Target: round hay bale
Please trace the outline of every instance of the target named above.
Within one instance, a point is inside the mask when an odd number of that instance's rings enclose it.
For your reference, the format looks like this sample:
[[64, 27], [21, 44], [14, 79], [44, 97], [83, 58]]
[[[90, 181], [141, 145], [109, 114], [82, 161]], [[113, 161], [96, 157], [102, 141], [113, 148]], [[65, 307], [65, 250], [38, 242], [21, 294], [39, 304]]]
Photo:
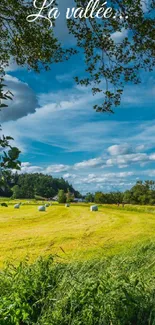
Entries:
[[65, 207], [70, 207], [70, 205], [71, 204], [67, 203], [66, 202]]
[[38, 209], [38, 211], [46, 211], [46, 207], [44, 206], [39, 206]]
[[98, 211], [98, 206], [97, 205], [94, 205], [90, 206], [90, 211]]
[[20, 202], [19, 204], [15, 204], [14, 207], [15, 209], [19, 209], [20, 207]]
[[51, 205], [47, 203], [46, 205], [45, 203], [45, 207], [49, 207]]

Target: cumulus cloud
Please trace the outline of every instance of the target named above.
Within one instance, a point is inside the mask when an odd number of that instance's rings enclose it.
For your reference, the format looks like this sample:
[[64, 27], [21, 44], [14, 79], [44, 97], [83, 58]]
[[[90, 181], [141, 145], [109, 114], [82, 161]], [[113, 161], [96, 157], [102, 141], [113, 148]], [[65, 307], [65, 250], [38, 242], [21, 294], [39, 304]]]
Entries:
[[60, 173], [68, 170], [69, 168], [70, 167], [62, 164], [55, 164], [47, 166], [48, 167], [42, 166], [34, 166], [29, 162], [22, 162], [21, 164], [21, 168], [20, 173], [35, 173], [39, 172], [47, 174], [58, 173]]
[[38, 166], [34, 166], [32, 165], [28, 162], [22, 162], [21, 164], [21, 168], [20, 173], [38, 173], [43, 171], [43, 168]]
[[115, 183], [116, 181], [116, 179], [120, 181], [120, 179], [130, 177], [128, 176], [133, 176], [134, 174], [134, 172], [113, 172], [109, 173], [101, 173], [100, 175], [96, 174], [90, 174], [85, 178], [82, 180], [86, 183], [100, 183], [111, 182]]
[[140, 165], [142, 164], [149, 163], [151, 161], [155, 160], [155, 154], [151, 154], [149, 155], [145, 153], [135, 153], [133, 154], [129, 154], [119, 155], [116, 157], [108, 159], [106, 163], [108, 166], [112, 166], [116, 165], [120, 168], [127, 167], [128, 165], [135, 164], [139, 163]]
[[155, 170], [154, 169], [152, 170], [147, 170], [143, 172], [143, 175], [147, 175], [145, 176], [153, 178], [155, 177]]
[[69, 170], [70, 167], [66, 165], [60, 164], [54, 164], [56, 165], [51, 165], [46, 168], [45, 171], [45, 172], [49, 174], [54, 173], [59, 173]]
[[4, 122], [12, 120], [16, 120], [31, 113], [34, 113], [38, 104], [38, 102], [35, 94], [32, 89], [28, 86], [28, 84], [21, 81], [18, 78], [10, 76], [11, 75], [6, 74], [5, 79], [6, 89], [10, 90], [13, 94], [13, 100], [8, 100], [8, 106], [7, 108], [3, 108], [0, 112], [0, 122]]
[[74, 167], [76, 169], [82, 168], [95, 167], [99, 166], [103, 164], [103, 161], [101, 157], [96, 158], [92, 159], [91, 159], [80, 162], [75, 164]]
[[114, 145], [110, 146], [107, 150], [110, 154], [111, 155], [113, 156], [117, 155], [121, 155], [133, 153], [133, 150], [132, 146], [126, 143], [124, 144], [118, 145]]
[[73, 179], [77, 178], [77, 175], [75, 174], [67, 173], [63, 175], [63, 178], [68, 179]]
[[150, 155], [150, 160], [155, 161], [155, 153], [154, 153]]

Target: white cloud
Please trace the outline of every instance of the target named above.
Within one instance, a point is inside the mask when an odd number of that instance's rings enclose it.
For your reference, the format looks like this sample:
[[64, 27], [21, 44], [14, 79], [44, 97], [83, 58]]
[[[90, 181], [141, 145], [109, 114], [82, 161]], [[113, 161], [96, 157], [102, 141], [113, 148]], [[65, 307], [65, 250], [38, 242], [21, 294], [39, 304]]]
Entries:
[[150, 155], [150, 160], [155, 161], [155, 153], [154, 153]]
[[22, 162], [21, 164], [21, 168], [20, 173], [38, 173], [42, 172], [43, 168], [42, 170], [42, 167], [37, 166], [33, 166], [28, 162]]
[[140, 1], [141, 3], [142, 9], [145, 14], [148, 10], [148, 7], [150, 3], [150, 0], [142, 0]]
[[126, 167], [130, 164], [130, 165], [133, 164], [138, 163], [140, 164], [145, 162], [149, 162], [150, 157], [145, 153], [135, 153], [133, 154], [128, 154], [120, 155], [116, 157], [108, 159], [106, 163], [107, 163], [108, 166], [112, 166], [117, 165], [119, 168]]
[[63, 178], [68, 179], [74, 179], [78, 177], [76, 176], [78, 175], [74, 174], [67, 173], [63, 175]]
[[52, 173], [59, 173], [69, 170], [70, 167], [66, 165], [60, 164], [54, 164], [56, 165], [52, 165], [48, 166], [45, 170], [45, 173], [51, 174]]
[[133, 164], [137, 164], [137, 163], [141, 165], [141, 166], [145, 166], [145, 164], [155, 160], [155, 153], [150, 154], [142, 153], [134, 153], [132, 154], [127, 154], [115, 156], [114, 158], [109, 158], [106, 163], [108, 166], [112, 166], [117, 165], [119, 168], [126, 167], [129, 165]]
[[21, 164], [21, 168], [20, 173], [35, 173], [39, 172], [47, 174], [58, 173], [60, 173], [66, 171], [71, 167], [66, 165], [60, 164], [55, 164], [47, 166], [48, 167], [42, 166], [34, 166], [29, 162], [22, 162]]
[[112, 182], [114, 183], [119, 179], [120, 182], [120, 179], [130, 177], [128, 176], [133, 176], [134, 174], [134, 172], [112, 172], [110, 173], [103, 173], [99, 175], [97, 174], [90, 174], [85, 178], [83, 180], [84, 183], [101, 183]]
[[4, 122], [11, 120], [16, 120], [31, 113], [34, 113], [38, 104], [37, 99], [35, 94], [32, 90], [28, 85], [27, 83], [21, 82], [18, 78], [10, 76], [11, 75], [5, 74], [5, 79], [6, 89], [11, 91], [13, 94], [13, 100], [8, 100], [7, 103], [8, 107], [7, 108], [3, 108], [0, 112], [0, 119], [3, 123]]
[[114, 156], [113, 155], [115, 156], [116, 155], [121, 155], [128, 154], [133, 152], [133, 149], [131, 145], [126, 143], [119, 145], [114, 145], [109, 147], [107, 150], [110, 154], [110, 155]]
[[117, 43], [121, 42], [124, 38], [128, 36], [128, 30], [127, 30], [123, 28], [121, 31], [117, 31], [112, 34], [111, 37], [116, 43]]
[[155, 170], [154, 169], [152, 170], [147, 170], [143, 172], [143, 175], [147, 175], [145, 176], [153, 178], [155, 177]]
[[79, 163], [76, 163], [74, 166], [75, 169], [86, 168], [90, 167], [94, 167], [99, 166], [103, 164], [103, 161], [101, 157], [96, 158], [83, 161]]
[[23, 67], [20, 65], [21, 66], [17, 65], [17, 63], [12, 59], [11, 59], [8, 66], [6, 67], [5, 68], [5, 72], [10, 72], [20, 70], [21, 70], [25, 67]]

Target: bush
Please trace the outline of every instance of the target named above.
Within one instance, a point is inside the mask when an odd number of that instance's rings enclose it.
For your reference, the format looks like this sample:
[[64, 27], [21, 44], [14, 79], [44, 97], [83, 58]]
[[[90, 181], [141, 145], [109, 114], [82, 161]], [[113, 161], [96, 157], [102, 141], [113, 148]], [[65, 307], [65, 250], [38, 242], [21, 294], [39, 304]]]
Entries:
[[1, 203], [1, 206], [7, 207], [9, 206], [5, 203]]
[[59, 190], [58, 195], [58, 203], [66, 203], [66, 196], [64, 190]]
[[155, 287], [154, 274], [155, 270], [154, 255], [155, 244], [148, 244], [128, 253], [105, 259], [99, 261], [97, 260], [71, 264], [63, 264], [55, 262], [52, 257], [45, 259], [40, 259], [31, 266], [26, 262], [21, 264], [16, 268], [8, 265], [6, 269], [0, 274], [0, 295], [1, 299], [0, 308], [0, 325], [24, 325], [28, 324], [47, 325], [131, 325], [155, 325]]

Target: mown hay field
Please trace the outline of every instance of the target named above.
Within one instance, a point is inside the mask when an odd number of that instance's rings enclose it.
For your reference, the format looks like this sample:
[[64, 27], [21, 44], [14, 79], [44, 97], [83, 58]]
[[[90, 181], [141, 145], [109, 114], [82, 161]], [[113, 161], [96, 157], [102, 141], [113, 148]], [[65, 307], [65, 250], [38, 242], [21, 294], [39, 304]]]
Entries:
[[56, 254], [61, 261], [89, 259], [93, 257], [107, 256], [124, 251], [123, 250], [136, 244], [146, 242], [151, 239], [153, 242], [155, 239], [155, 207], [134, 207], [128, 206], [124, 208], [115, 206], [99, 206], [98, 212], [91, 212], [88, 204], [74, 204], [67, 208], [63, 205], [54, 204], [47, 208], [46, 212], [39, 212], [37, 209], [38, 205], [32, 202], [23, 204], [19, 209], [15, 209], [11, 200], [7, 207], [0, 206], [0, 266], [2, 267], [6, 261], [18, 262], [27, 256], [31, 262], [38, 257], [52, 254]]

